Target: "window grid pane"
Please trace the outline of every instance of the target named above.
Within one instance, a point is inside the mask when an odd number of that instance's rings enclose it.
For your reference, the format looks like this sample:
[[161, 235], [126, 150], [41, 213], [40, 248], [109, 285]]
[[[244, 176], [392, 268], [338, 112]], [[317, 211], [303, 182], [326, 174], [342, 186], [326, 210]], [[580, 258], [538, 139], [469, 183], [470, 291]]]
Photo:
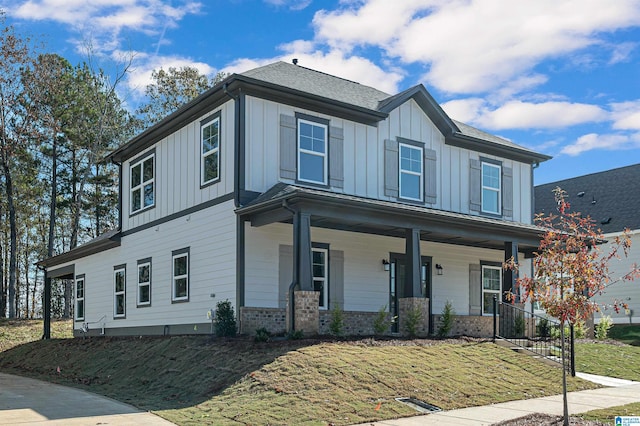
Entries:
[[205, 184], [213, 181], [219, 178], [219, 146], [220, 142], [219, 129], [219, 118], [217, 118], [202, 128], [201, 151], [201, 184]]
[[130, 207], [131, 213], [153, 206], [155, 204], [154, 187], [154, 163], [155, 155], [152, 155], [131, 166], [131, 178]]
[[494, 296], [500, 298], [502, 279], [502, 271], [500, 267], [486, 266], [482, 266], [482, 301], [483, 305], [482, 310], [483, 314], [488, 315], [493, 314], [493, 300]]
[[312, 268], [314, 291], [320, 292], [319, 299], [319, 306], [323, 308], [327, 308], [327, 294], [328, 296], [327, 287], [327, 255], [328, 253], [326, 249], [312, 249]]
[[487, 213], [500, 214], [500, 203], [501, 183], [500, 179], [501, 173], [501, 166], [487, 163], [482, 163], [482, 211]]
[[184, 300], [188, 299], [188, 254], [182, 254], [180, 255], [175, 255], [173, 259], [173, 300]]
[[409, 145], [399, 144], [400, 154], [399, 153], [400, 188], [400, 197], [415, 200], [421, 201], [423, 197], [422, 193], [423, 181], [423, 149]]
[[327, 166], [327, 127], [323, 125], [302, 120], [298, 120], [298, 178], [299, 180], [322, 184], [326, 184]]

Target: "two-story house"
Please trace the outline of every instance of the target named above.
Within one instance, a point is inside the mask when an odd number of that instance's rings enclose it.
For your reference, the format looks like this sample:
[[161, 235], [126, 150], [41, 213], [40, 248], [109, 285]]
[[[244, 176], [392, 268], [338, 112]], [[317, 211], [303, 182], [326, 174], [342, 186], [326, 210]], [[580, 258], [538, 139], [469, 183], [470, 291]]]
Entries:
[[[601, 307], [601, 312], [595, 314], [594, 320], [598, 323], [602, 316], [610, 316], [615, 324], [640, 323], [640, 284], [637, 280], [631, 282], [619, 279], [633, 270], [634, 264], [640, 264], [640, 164], [628, 166], [557, 181], [535, 187], [535, 211], [544, 215], [557, 214], [553, 189], [559, 187], [565, 191], [571, 206], [571, 212], [577, 212], [592, 219], [594, 227], [602, 232], [604, 239], [611, 242], [626, 229], [630, 230], [631, 247], [628, 256], [609, 260], [609, 266], [612, 280], [602, 294], [596, 294], [593, 299]], [[627, 309], [621, 309], [617, 312], [612, 306], [617, 303], [627, 304]], [[608, 253], [607, 242], [601, 248], [602, 253]]]
[[297, 65], [278, 62], [229, 77], [110, 154], [110, 159], [120, 166], [120, 228], [69, 252], [44, 260], [48, 279], [71, 278], [75, 280], [75, 330], [116, 335], [203, 333], [211, 331], [208, 313], [220, 299], [232, 301], [244, 334], [263, 326], [275, 333], [298, 328], [311, 333], [326, 333], [333, 307], [344, 311], [346, 334], [373, 334], [373, 319], [382, 308], [394, 319], [390, 332], [401, 331], [408, 312], [422, 311], [421, 331], [434, 330], [445, 303], [451, 301], [457, 314], [456, 332], [471, 335], [491, 335], [492, 297], [514, 287], [514, 275], [501, 269], [501, 261], [514, 255], [522, 261], [539, 245], [539, 229], [532, 224], [534, 167], [549, 157], [450, 119], [421, 84], [393, 96], [363, 85]]

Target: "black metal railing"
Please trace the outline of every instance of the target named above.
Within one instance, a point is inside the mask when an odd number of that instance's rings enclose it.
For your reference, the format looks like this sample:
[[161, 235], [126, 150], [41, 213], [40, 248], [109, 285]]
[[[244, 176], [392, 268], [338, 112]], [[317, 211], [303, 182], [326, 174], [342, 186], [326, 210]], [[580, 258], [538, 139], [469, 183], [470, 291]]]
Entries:
[[494, 297], [493, 310], [494, 339], [501, 339], [508, 342], [513, 346], [529, 351], [540, 357], [559, 363], [575, 377], [574, 339], [573, 326], [565, 325], [564, 340], [565, 357], [563, 363], [562, 350], [562, 334], [559, 320], [534, 313], [513, 304], [501, 302]]

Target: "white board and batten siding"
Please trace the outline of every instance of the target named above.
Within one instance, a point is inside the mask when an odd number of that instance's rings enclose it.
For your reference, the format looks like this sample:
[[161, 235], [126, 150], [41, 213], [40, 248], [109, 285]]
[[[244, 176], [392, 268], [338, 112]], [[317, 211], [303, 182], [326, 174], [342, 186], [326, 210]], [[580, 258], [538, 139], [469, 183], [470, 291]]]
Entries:
[[[75, 276], [85, 274], [85, 322], [97, 321], [104, 316], [106, 328], [135, 327], [180, 324], [200, 324], [207, 321], [207, 313], [219, 301], [229, 299], [235, 306], [236, 288], [236, 219], [232, 200], [223, 203], [124, 237], [121, 246], [75, 261]], [[189, 302], [172, 303], [172, 252], [189, 247]], [[137, 307], [137, 260], [151, 258], [151, 306]], [[126, 263], [126, 318], [114, 320], [114, 266]], [[82, 322], [75, 322], [74, 329], [82, 328]]]
[[[122, 201], [123, 231], [137, 227], [233, 192], [234, 188], [234, 102], [229, 101], [159, 141], [155, 145], [125, 161], [122, 168]], [[200, 183], [201, 129], [200, 121], [220, 111], [220, 171], [221, 177], [219, 182], [202, 188]], [[136, 214], [130, 215], [130, 165], [141, 158], [155, 150], [155, 206]]]
[[280, 128], [281, 116], [294, 117], [297, 112], [329, 120], [331, 128], [341, 129], [343, 134], [342, 151], [344, 178], [341, 186], [332, 186], [330, 190], [341, 193], [382, 200], [396, 201], [398, 199], [385, 194], [385, 141], [394, 140], [398, 137], [424, 143], [425, 151], [435, 157], [435, 198], [424, 201], [427, 207], [474, 215], [470, 208], [470, 161], [484, 157], [503, 162], [502, 166], [512, 172], [513, 215], [508, 220], [531, 224], [531, 194], [532, 188], [531, 165], [475, 152], [445, 144], [444, 137], [415, 101], [411, 100], [391, 111], [388, 118], [378, 123], [377, 127], [363, 124], [253, 97], [247, 96], [246, 145], [246, 189], [258, 192], [264, 192], [280, 181], [295, 183], [295, 179], [282, 178], [279, 169], [280, 157]]
[[[389, 259], [389, 253], [405, 253], [405, 239], [317, 228], [311, 228], [311, 238], [313, 242], [329, 244], [330, 253], [339, 253], [343, 258], [343, 270], [342, 297], [343, 309], [350, 311], [376, 312], [381, 308], [389, 305], [389, 272], [383, 270], [382, 259]], [[245, 305], [256, 307], [284, 307], [284, 300], [280, 273], [282, 249], [292, 245], [292, 232], [291, 225], [275, 224], [254, 228], [246, 224], [246, 239], [252, 243], [246, 246]], [[451, 301], [458, 315], [469, 315], [469, 264], [478, 264], [482, 261], [503, 262], [504, 251], [441, 244], [421, 241], [421, 256], [432, 256], [432, 314], [441, 313], [447, 300]], [[444, 275], [437, 275], [434, 267], [436, 263], [444, 266]], [[329, 305], [335, 297], [330, 296]], [[292, 272], [285, 271], [290, 277]]]

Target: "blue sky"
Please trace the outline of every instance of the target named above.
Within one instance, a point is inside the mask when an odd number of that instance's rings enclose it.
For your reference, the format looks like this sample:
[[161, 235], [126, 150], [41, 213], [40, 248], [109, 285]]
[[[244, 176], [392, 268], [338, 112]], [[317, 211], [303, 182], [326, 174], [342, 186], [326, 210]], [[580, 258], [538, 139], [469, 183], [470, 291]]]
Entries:
[[214, 0], [210, 1], [180, 0], [0, 0], [0, 7], [21, 34], [33, 36], [45, 43], [45, 50], [55, 52], [75, 63], [88, 59], [86, 45], [91, 44], [94, 63], [113, 73], [122, 57], [133, 56], [133, 66], [119, 90], [130, 106], [141, 102], [152, 68], [192, 65], [204, 73], [238, 72], [278, 60], [299, 59], [301, 65], [348, 78], [393, 94], [421, 82], [451, 117], [554, 157], [536, 170], [536, 185], [640, 162], [640, 0], [339, 0]]

